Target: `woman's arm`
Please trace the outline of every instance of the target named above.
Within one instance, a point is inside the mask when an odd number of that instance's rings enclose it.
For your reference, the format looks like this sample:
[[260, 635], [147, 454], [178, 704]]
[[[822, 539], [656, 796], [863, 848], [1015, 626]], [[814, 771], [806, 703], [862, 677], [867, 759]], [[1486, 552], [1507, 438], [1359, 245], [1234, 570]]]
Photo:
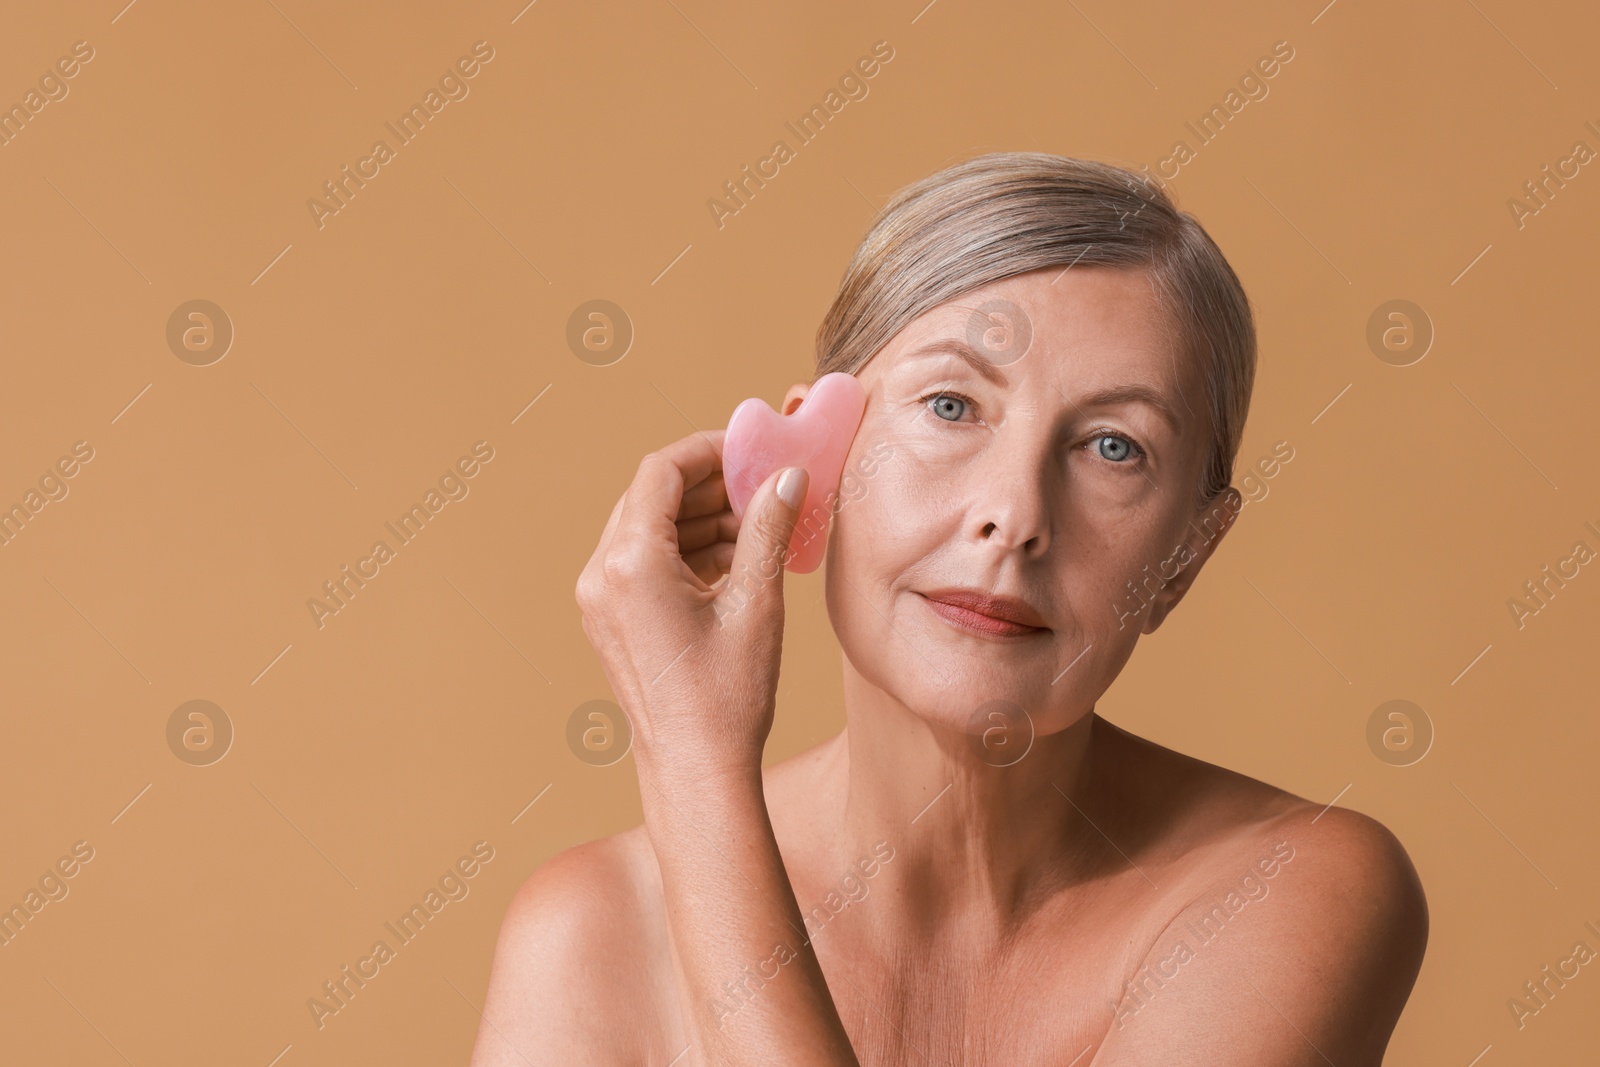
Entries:
[[646, 825], [658, 860], [676, 965], [680, 1007], [691, 1036], [693, 1063], [732, 1063], [844, 1065], [857, 1063], [804, 927], [796, 898], [783, 866], [764, 801], [759, 767], [650, 767], [639, 765]]
[[[631, 722], [646, 827], [659, 863], [685, 1025], [689, 1032], [689, 1063], [857, 1064], [804, 926], [766, 811], [760, 758], [772, 724], [783, 629], [782, 571], [806, 482], [770, 476], [756, 493], [741, 522], [732, 515], [721, 476], [721, 431], [691, 435], [644, 459], [577, 584], [585, 629]], [[730, 578], [718, 591], [706, 584], [726, 572]]]

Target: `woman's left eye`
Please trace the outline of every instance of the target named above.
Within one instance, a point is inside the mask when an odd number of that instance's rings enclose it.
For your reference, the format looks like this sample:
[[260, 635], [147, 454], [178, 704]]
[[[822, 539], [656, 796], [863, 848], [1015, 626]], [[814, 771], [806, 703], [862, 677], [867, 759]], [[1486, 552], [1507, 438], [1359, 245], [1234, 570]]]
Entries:
[[1100, 457], [1110, 462], [1121, 463], [1144, 454], [1142, 449], [1135, 443], [1128, 439], [1119, 435], [1104, 433], [1096, 436], [1089, 442]]
[[972, 407], [972, 400], [962, 394], [948, 390], [941, 390], [923, 396], [919, 399], [937, 417], [945, 421], [955, 422], [960, 420], [963, 414]]

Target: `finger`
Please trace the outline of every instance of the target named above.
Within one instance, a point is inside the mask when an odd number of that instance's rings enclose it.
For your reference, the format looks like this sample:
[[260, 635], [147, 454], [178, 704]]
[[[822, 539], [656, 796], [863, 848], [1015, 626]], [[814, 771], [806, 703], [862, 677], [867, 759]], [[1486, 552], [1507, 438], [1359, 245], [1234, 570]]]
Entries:
[[699, 578], [709, 586], [731, 571], [734, 557], [735, 545], [727, 542], [718, 542], [706, 547], [684, 555], [684, 562]]
[[[756, 606], [755, 617], [781, 617], [783, 608], [783, 573], [791, 555], [790, 547], [795, 524], [809, 487], [809, 477], [803, 468], [784, 468], [771, 474], [756, 491], [743, 518], [732, 564], [744, 583], [746, 574], [751, 576], [750, 586], [751, 600]], [[792, 503], [783, 500], [777, 492], [780, 481], [797, 494]], [[790, 471], [798, 472], [799, 479], [791, 483], [783, 476]]]
[[736, 543], [739, 525], [739, 521], [729, 509], [718, 514], [677, 521], [679, 551], [687, 557], [689, 553], [723, 540], [731, 546]]
[[684, 473], [684, 488], [686, 492], [705, 482], [712, 476], [722, 472], [722, 461], [725, 430], [712, 430], [695, 432], [677, 440], [657, 451], [676, 461]]
[[646, 456], [641, 462], [634, 479], [625, 494], [615, 538], [635, 539], [648, 551], [670, 550], [675, 557], [678, 553], [676, 524], [685, 492], [721, 469], [721, 430], [692, 434]]
[[730, 508], [729, 500], [726, 490], [725, 477], [722, 471], [718, 471], [699, 484], [685, 490], [678, 514], [680, 520], [714, 513]]

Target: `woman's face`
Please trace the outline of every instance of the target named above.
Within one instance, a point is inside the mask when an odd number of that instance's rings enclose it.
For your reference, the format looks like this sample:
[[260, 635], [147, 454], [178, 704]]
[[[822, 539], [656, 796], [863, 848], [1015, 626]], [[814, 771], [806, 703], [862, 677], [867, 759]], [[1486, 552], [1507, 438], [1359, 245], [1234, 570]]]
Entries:
[[[1237, 492], [1204, 508], [1194, 502], [1210, 434], [1200, 374], [1184, 362], [1146, 273], [1097, 268], [1040, 270], [991, 283], [922, 315], [897, 334], [857, 375], [869, 398], [845, 468], [827, 550], [825, 591], [830, 618], [849, 662], [863, 677], [925, 718], [973, 735], [992, 723], [995, 700], [1023, 708], [1038, 735], [1062, 730], [1086, 714], [1126, 662], [1140, 633], [1153, 631], [1182, 594], [1237, 512]], [[1034, 623], [1008, 632], [936, 599], [960, 590], [1025, 601], [1014, 613]], [[786, 412], [808, 387], [790, 389]]]

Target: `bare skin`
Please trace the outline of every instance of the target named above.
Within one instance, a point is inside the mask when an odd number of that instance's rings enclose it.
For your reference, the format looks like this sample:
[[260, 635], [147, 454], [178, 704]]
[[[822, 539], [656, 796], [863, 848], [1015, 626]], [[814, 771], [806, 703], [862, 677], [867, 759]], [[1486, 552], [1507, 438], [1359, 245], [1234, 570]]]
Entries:
[[[888, 454], [834, 515], [825, 575], [829, 612], [843, 652], [846, 731], [763, 772], [758, 765], [771, 710], [781, 612], [761, 597], [718, 630], [723, 647], [673, 700], [648, 685], [682, 635], [625, 661], [619, 645], [643, 648], [642, 595], [580, 595], [590, 635], [634, 724], [645, 826], [563, 852], [529, 877], [505, 917], [473, 1064], [674, 1064], [713, 1062], [1134, 1065], [1151, 1064], [1377, 1065], [1420, 968], [1428, 931], [1426, 900], [1405, 850], [1383, 826], [1360, 813], [1321, 805], [1137, 738], [1093, 712], [1142, 635], [1154, 632], [1182, 598], [1237, 513], [1237, 495], [1195, 503], [1208, 432], [1199, 370], [1185, 365], [1145, 275], [1100, 269], [1038, 271], [994, 283], [914, 320], [859, 372], [869, 405], [847, 463]], [[715, 459], [719, 434], [679, 441], [637, 478], [603, 535], [594, 575], [652, 499], [677, 528], [675, 549], [711, 604], [717, 579], [753, 559], [727, 506]], [[1026, 354], [981, 346], [989, 374], [953, 355], [916, 355], [932, 339], [969, 338], [970, 308], [993, 296], [1013, 302], [1033, 329]], [[922, 594], [956, 585], [1025, 598], [1046, 625], [1021, 634], [980, 633], [933, 610]], [[974, 713], [997, 699], [1027, 711], [996, 734]], [[1177, 416], [1169, 426], [1149, 402], [1093, 395], [1141, 384]], [[1130, 600], [1127, 583], [1166, 563], [1164, 584]], [[1195, 714], [1211, 713], [1228, 695], [1196, 693]], [[759, 532], [782, 547], [788, 530]]]

